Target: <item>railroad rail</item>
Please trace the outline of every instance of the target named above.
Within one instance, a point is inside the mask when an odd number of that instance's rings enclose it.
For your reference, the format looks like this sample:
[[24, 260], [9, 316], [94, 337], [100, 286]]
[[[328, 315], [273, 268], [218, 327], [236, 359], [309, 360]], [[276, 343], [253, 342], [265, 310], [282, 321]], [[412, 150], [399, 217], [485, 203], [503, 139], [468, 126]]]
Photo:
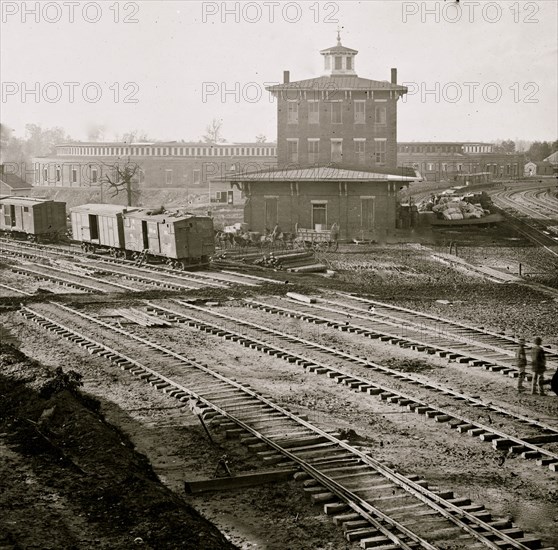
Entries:
[[[471, 334], [475, 329], [459, 334], [458, 329], [466, 330], [463, 325], [440, 319], [436, 327], [436, 317], [423, 315], [416, 311], [415, 321], [408, 316], [396, 315], [392, 312], [405, 312], [405, 308], [393, 307], [389, 312], [390, 306], [366, 299], [354, 298], [364, 302], [378, 305], [373, 314], [368, 311], [353, 307], [348, 304], [327, 300], [319, 300], [330, 305], [306, 304], [293, 300], [286, 300], [289, 304], [296, 305], [297, 309], [273, 303], [254, 300], [247, 301], [249, 307], [255, 307], [267, 312], [300, 319], [312, 323], [323, 323], [343, 331], [356, 332], [371, 339], [376, 339], [428, 354], [436, 354], [454, 361], [480, 367], [501, 373], [514, 378], [519, 374], [515, 365], [514, 354], [510, 349], [502, 348], [480, 338], [488, 336], [493, 338], [494, 333], [480, 331], [476, 334]], [[547, 349], [549, 358], [554, 359], [558, 358], [557, 354]], [[318, 315], [315, 310], [328, 312], [331, 316]], [[369, 324], [355, 324], [355, 319], [361, 320]], [[432, 321], [426, 326], [416, 320]], [[332, 305], [342, 306], [342, 310], [332, 307]], [[526, 377], [532, 378], [529, 372]]]
[[[539, 196], [542, 190], [540, 185], [535, 185], [507, 190], [492, 192], [491, 196], [495, 205], [503, 211], [514, 229], [535, 244], [539, 246], [554, 257], [558, 259], [558, 236], [548, 231], [545, 227], [558, 225], [558, 208], [548, 207], [548, 200], [554, 205], [557, 201], [546, 192], [547, 197], [544, 201], [530, 196], [534, 192]], [[544, 184], [544, 189], [548, 188], [548, 184]]]
[[[144, 352], [142, 363], [32, 308], [22, 306], [21, 313], [25, 318], [111, 362], [182, 402], [194, 402], [206, 417], [219, 418], [221, 426], [233, 435], [247, 434], [243, 440], [268, 463], [296, 463], [301, 471], [296, 477], [304, 481], [304, 491], [342, 526], [349, 541], [359, 541], [362, 548], [394, 548], [435, 550], [438, 544], [453, 542], [457, 538], [468, 548], [515, 549], [541, 548], [542, 543], [539, 538], [529, 535], [506, 520], [494, 520], [484, 507], [455, 496], [452, 492], [429, 488], [427, 481], [414, 476], [405, 476], [344, 441], [312, 424], [250, 388], [224, 376], [202, 364], [146, 339], [108, 324], [87, 314], [59, 304], [52, 304], [58, 309], [89, 324], [93, 323], [110, 334], [116, 333], [135, 343], [134, 350]], [[161, 370], [169, 370], [169, 363], [176, 365], [178, 361], [185, 383], [179, 383]], [[157, 370], [149, 366], [146, 361], [156, 363]]]
[[[11, 271], [18, 274], [35, 278], [41, 280], [50, 281], [63, 286], [89, 293], [107, 293], [114, 290], [115, 288], [122, 292], [139, 292], [135, 288], [112, 281], [102, 280], [98, 278], [84, 273], [74, 274], [58, 268], [51, 265], [47, 266], [29, 261], [27, 266], [11, 266]], [[3, 253], [0, 253], [0, 257], [10, 258]], [[75, 280], [71, 278], [72, 276], [80, 280]], [[111, 290], [107, 290], [107, 285]], [[84, 280], [89, 282], [82, 282]]]
[[[519, 343], [518, 339], [504, 334], [482, 328], [482, 329], [461, 322], [403, 307], [346, 293], [338, 292], [338, 296], [354, 301], [367, 304], [372, 307], [373, 313], [368, 309], [358, 308], [347, 302], [339, 302], [323, 299], [318, 301], [340, 305], [350, 311], [388, 318], [407, 323], [423, 328], [428, 327], [428, 330], [442, 331], [444, 335], [451, 336], [466, 342], [479, 343], [488, 348], [511, 357], [515, 357], [515, 352]], [[548, 359], [552, 361], [558, 361], [558, 352], [553, 351], [549, 346], [542, 346]], [[530, 344], [526, 344], [526, 348], [530, 348]]]
[[167, 308], [148, 301], [150, 314], [163, 315], [166, 320], [186, 323], [191, 327], [234, 341], [244, 346], [261, 351], [301, 366], [311, 372], [322, 374], [358, 391], [378, 396], [381, 400], [401, 406], [439, 422], [447, 423], [455, 430], [491, 443], [494, 449], [516, 453], [527, 459], [535, 459], [538, 465], [547, 466], [553, 471], [558, 471], [558, 454], [546, 449], [541, 445], [558, 442], [558, 428], [487, 402], [418, 377], [369, 361], [365, 358], [328, 346], [323, 345], [264, 326], [246, 321], [179, 300], [172, 300], [183, 307], [213, 316], [285, 341], [310, 349], [322, 352], [333, 358], [368, 368], [401, 382], [406, 382], [453, 399], [458, 403], [468, 405], [478, 411], [492, 412], [520, 424], [537, 430], [537, 435], [517, 437], [477, 421], [465, 417], [447, 409], [427, 403], [409, 394], [385, 385], [300, 353], [224, 326], [202, 319], [191, 314]]
[[32, 295], [32, 293], [13, 287], [12, 286], [1, 283], [0, 282], [0, 287], [10, 291], [15, 292], [19, 294], [28, 295]]
[[[0, 238], [0, 250], [9, 250], [23, 257], [31, 259], [49, 254], [56, 254], [70, 259], [83, 258], [88, 260], [101, 262], [105, 270], [110, 271], [106, 266], [124, 266], [131, 278], [135, 273], [147, 275], [142, 280], [168, 288], [169, 279], [176, 279], [175, 282], [183, 284], [190, 283], [199, 284], [202, 286], [192, 288], [210, 287], [227, 288], [234, 284], [256, 287], [266, 283], [282, 283], [270, 278], [242, 273], [229, 270], [222, 270], [215, 272], [186, 272], [161, 265], [149, 264], [137, 265], [134, 261], [85, 252], [76, 246], [72, 250], [66, 249], [62, 246], [40, 244], [4, 238]], [[148, 279], [150, 275], [164, 276], [164, 280]]]

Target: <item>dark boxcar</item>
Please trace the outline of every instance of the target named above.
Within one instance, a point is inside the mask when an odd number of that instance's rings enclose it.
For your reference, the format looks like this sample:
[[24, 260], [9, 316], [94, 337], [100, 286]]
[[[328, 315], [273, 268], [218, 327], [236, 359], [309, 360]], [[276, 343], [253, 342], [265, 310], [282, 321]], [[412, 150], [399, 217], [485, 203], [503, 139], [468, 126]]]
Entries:
[[26, 197], [1, 196], [0, 201], [0, 230], [15, 233], [27, 234], [40, 240], [45, 239], [55, 240], [65, 235], [67, 229], [66, 220], [66, 203], [46, 199]]
[[211, 217], [199, 216], [177, 212], [169, 212], [153, 214], [147, 209], [137, 209], [123, 214], [126, 249], [154, 256], [164, 257], [170, 260], [169, 262], [177, 267], [182, 267], [207, 263], [210, 257], [215, 251], [213, 221]]
[[92, 250], [98, 247], [103, 248], [108, 248], [113, 251], [119, 251], [123, 254], [124, 244], [123, 215], [127, 208], [124, 206], [104, 204], [88, 204], [75, 207], [70, 209], [71, 217], [72, 233], [74, 240], [81, 241], [84, 249], [88, 250]]

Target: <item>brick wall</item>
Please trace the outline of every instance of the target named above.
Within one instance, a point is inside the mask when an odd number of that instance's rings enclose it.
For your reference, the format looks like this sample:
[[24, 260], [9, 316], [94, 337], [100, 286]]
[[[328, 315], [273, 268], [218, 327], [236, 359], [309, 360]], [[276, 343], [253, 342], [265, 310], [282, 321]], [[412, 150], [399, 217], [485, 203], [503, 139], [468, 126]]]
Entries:
[[[296, 223], [301, 228], [314, 229], [312, 215], [314, 204], [326, 203], [327, 220], [325, 225], [328, 230], [333, 223], [337, 223], [340, 230], [340, 239], [367, 238], [381, 240], [395, 228], [396, 202], [396, 194], [400, 185], [395, 182], [384, 182], [346, 183], [317, 181], [301, 183], [297, 185], [286, 182], [263, 183], [259, 182], [251, 185], [247, 195], [244, 218], [250, 229], [264, 233], [266, 229], [272, 230], [266, 216], [266, 202], [268, 208], [276, 203], [277, 211], [277, 222], [282, 231], [294, 233]], [[363, 227], [363, 199], [373, 200], [373, 226]]]
[[[309, 91], [307, 94], [300, 93], [296, 102], [298, 106], [298, 123], [288, 123], [288, 104], [295, 97], [279, 95], [277, 103], [278, 131], [278, 165], [284, 167], [294, 164], [289, 157], [288, 139], [298, 139], [298, 161], [295, 165], [303, 167], [315, 165], [327, 165], [332, 163], [331, 146], [331, 139], [342, 139], [342, 161], [334, 164], [341, 166], [360, 167], [369, 171], [379, 167], [385, 169], [395, 169], [397, 165], [397, 100], [391, 97], [389, 92], [375, 91], [373, 98], [363, 91], [352, 91], [349, 98], [343, 90], [332, 94], [329, 100], [319, 96], [319, 124], [309, 124], [309, 102], [316, 99], [317, 95]], [[376, 145], [374, 139], [386, 139], [386, 154], [384, 163], [377, 162], [375, 156]], [[319, 139], [319, 159], [313, 163], [309, 157], [308, 146], [308, 138]], [[355, 101], [365, 101], [365, 123], [355, 123]], [[332, 100], [341, 100], [342, 123], [332, 123]], [[365, 139], [365, 148], [364, 159], [358, 157], [355, 152], [355, 138]], [[386, 107], [386, 124], [380, 124], [375, 121], [375, 107]]]

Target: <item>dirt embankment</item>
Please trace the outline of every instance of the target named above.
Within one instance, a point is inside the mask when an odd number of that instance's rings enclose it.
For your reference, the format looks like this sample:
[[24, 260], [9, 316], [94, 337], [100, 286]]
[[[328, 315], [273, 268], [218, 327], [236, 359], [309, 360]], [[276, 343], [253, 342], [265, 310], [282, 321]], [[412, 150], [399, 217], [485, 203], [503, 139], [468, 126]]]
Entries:
[[0, 457], [0, 510], [0, 548], [20, 549], [99, 548], [115, 549], [146, 548], [155, 549], [198, 548], [221, 550], [235, 548], [221, 533], [180, 498], [161, 484], [145, 457], [135, 451], [129, 439], [99, 414], [99, 402], [79, 392], [80, 377], [71, 373], [55, 372], [30, 359], [12, 346], [0, 343]]

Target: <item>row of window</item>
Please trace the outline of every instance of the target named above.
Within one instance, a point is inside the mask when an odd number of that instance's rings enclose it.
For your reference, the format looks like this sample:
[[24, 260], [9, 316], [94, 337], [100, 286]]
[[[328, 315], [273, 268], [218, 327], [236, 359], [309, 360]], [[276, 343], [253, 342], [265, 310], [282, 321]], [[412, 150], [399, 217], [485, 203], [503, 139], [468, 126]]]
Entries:
[[[325, 66], [324, 64], [326, 70], [330, 70], [332, 68], [335, 70], [342, 70], [344, 69], [349, 70], [353, 70], [353, 60], [352, 56], [334, 56], [332, 64], [332, 56], [328, 55], [325, 55]], [[342, 62], [345, 60], [345, 63]]]
[[[373, 145], [373, 153], [376, 164], [386, 164], [387, 142], [387, 138], [375, 138]], [[320, 139], [316, 138], [310, 138], [307, 140], [308, 160], [309, 163], [314, 164], [320, 162]], [[330, 160], [337, 163], [343, 161], [343, 139], [339, 138], [330, 138]], [[353, 152], [357, 162], [366, 163], [366, 148], [367, 142], [365, 138], [353, 138]], [[290, 163], [299, 163], [299, 140], [295, 138], [291, 139], [287, 139], [287, 156]]]
[[456, 145], [398, 145], [398, 153], [459, 153], [463, 152], [468, 153], [488, 153], [492, 152], [492, 145], [480, 146]]
[[[343, 107], [344, 103], [340, 101], [327, 102], [330, 106], [330, 122], [333, 124], [343, 124]], [[354, 100], [353, 122], [356, 124], [366, 124], [366, 100]], [[320, 103], [316, 100], [308, 100], [308, 124], [320, 124]], [[287, 116], [287, 124], [299, 124], [299, 103], [295, 101], [288, 101]], [[374, 108], [374, 123], [377, 125], [386, 125], [387, 121], [387, 111], [385, 105], [376, 105]]]
[[221, 146], [217, 147], [167, 147], [145, 146], [58, 146], [57, 153], [61, 155], [94, 156], [254, 156], [258, 157], [265, 156], [276, 156], [276, 147], [225, 147]]
[[[63, 167], [57, 164], [53, 169], [52, 165], [43, 165], [42, 172], [38, 163], [35, 170], [35, 184], [63, 183]], [[102, 171], [97, 167], [89, 167], [83, 182], [90, 184], [96, 184], [101, 182], [102, 178]], [[76, 166], [70, 166], [68, 183], [73, 184], [79, 184], [78, 177], [79, 168]], [[201, 169], [193, 169], [191, 183], [197, 185], [201, 183]], [[165, 169], [165, 184], [169, 185], [173, 185], [173, 169]], [[188, 178], [186, 174], [181, 174], [182, 181], [177, 181], [174, 183], [186, 183]], [[144, 172], [139, 169], [138, 176], [139, 184], [143, 180]]]
[[[311, 223], [312, 229], [330, 229], [330, 223], [328, 220], [328, 201], [317, 200], [312, 202], [311, 209]], [[360, 197], [360, 215], [361, 227], [364, 229], [373, 229], [375, 220], [375, 197]], [[274, 197], [269, 197], [265, 199], [265, 225], [271, 231], [278, 222], [278, 199]]]

